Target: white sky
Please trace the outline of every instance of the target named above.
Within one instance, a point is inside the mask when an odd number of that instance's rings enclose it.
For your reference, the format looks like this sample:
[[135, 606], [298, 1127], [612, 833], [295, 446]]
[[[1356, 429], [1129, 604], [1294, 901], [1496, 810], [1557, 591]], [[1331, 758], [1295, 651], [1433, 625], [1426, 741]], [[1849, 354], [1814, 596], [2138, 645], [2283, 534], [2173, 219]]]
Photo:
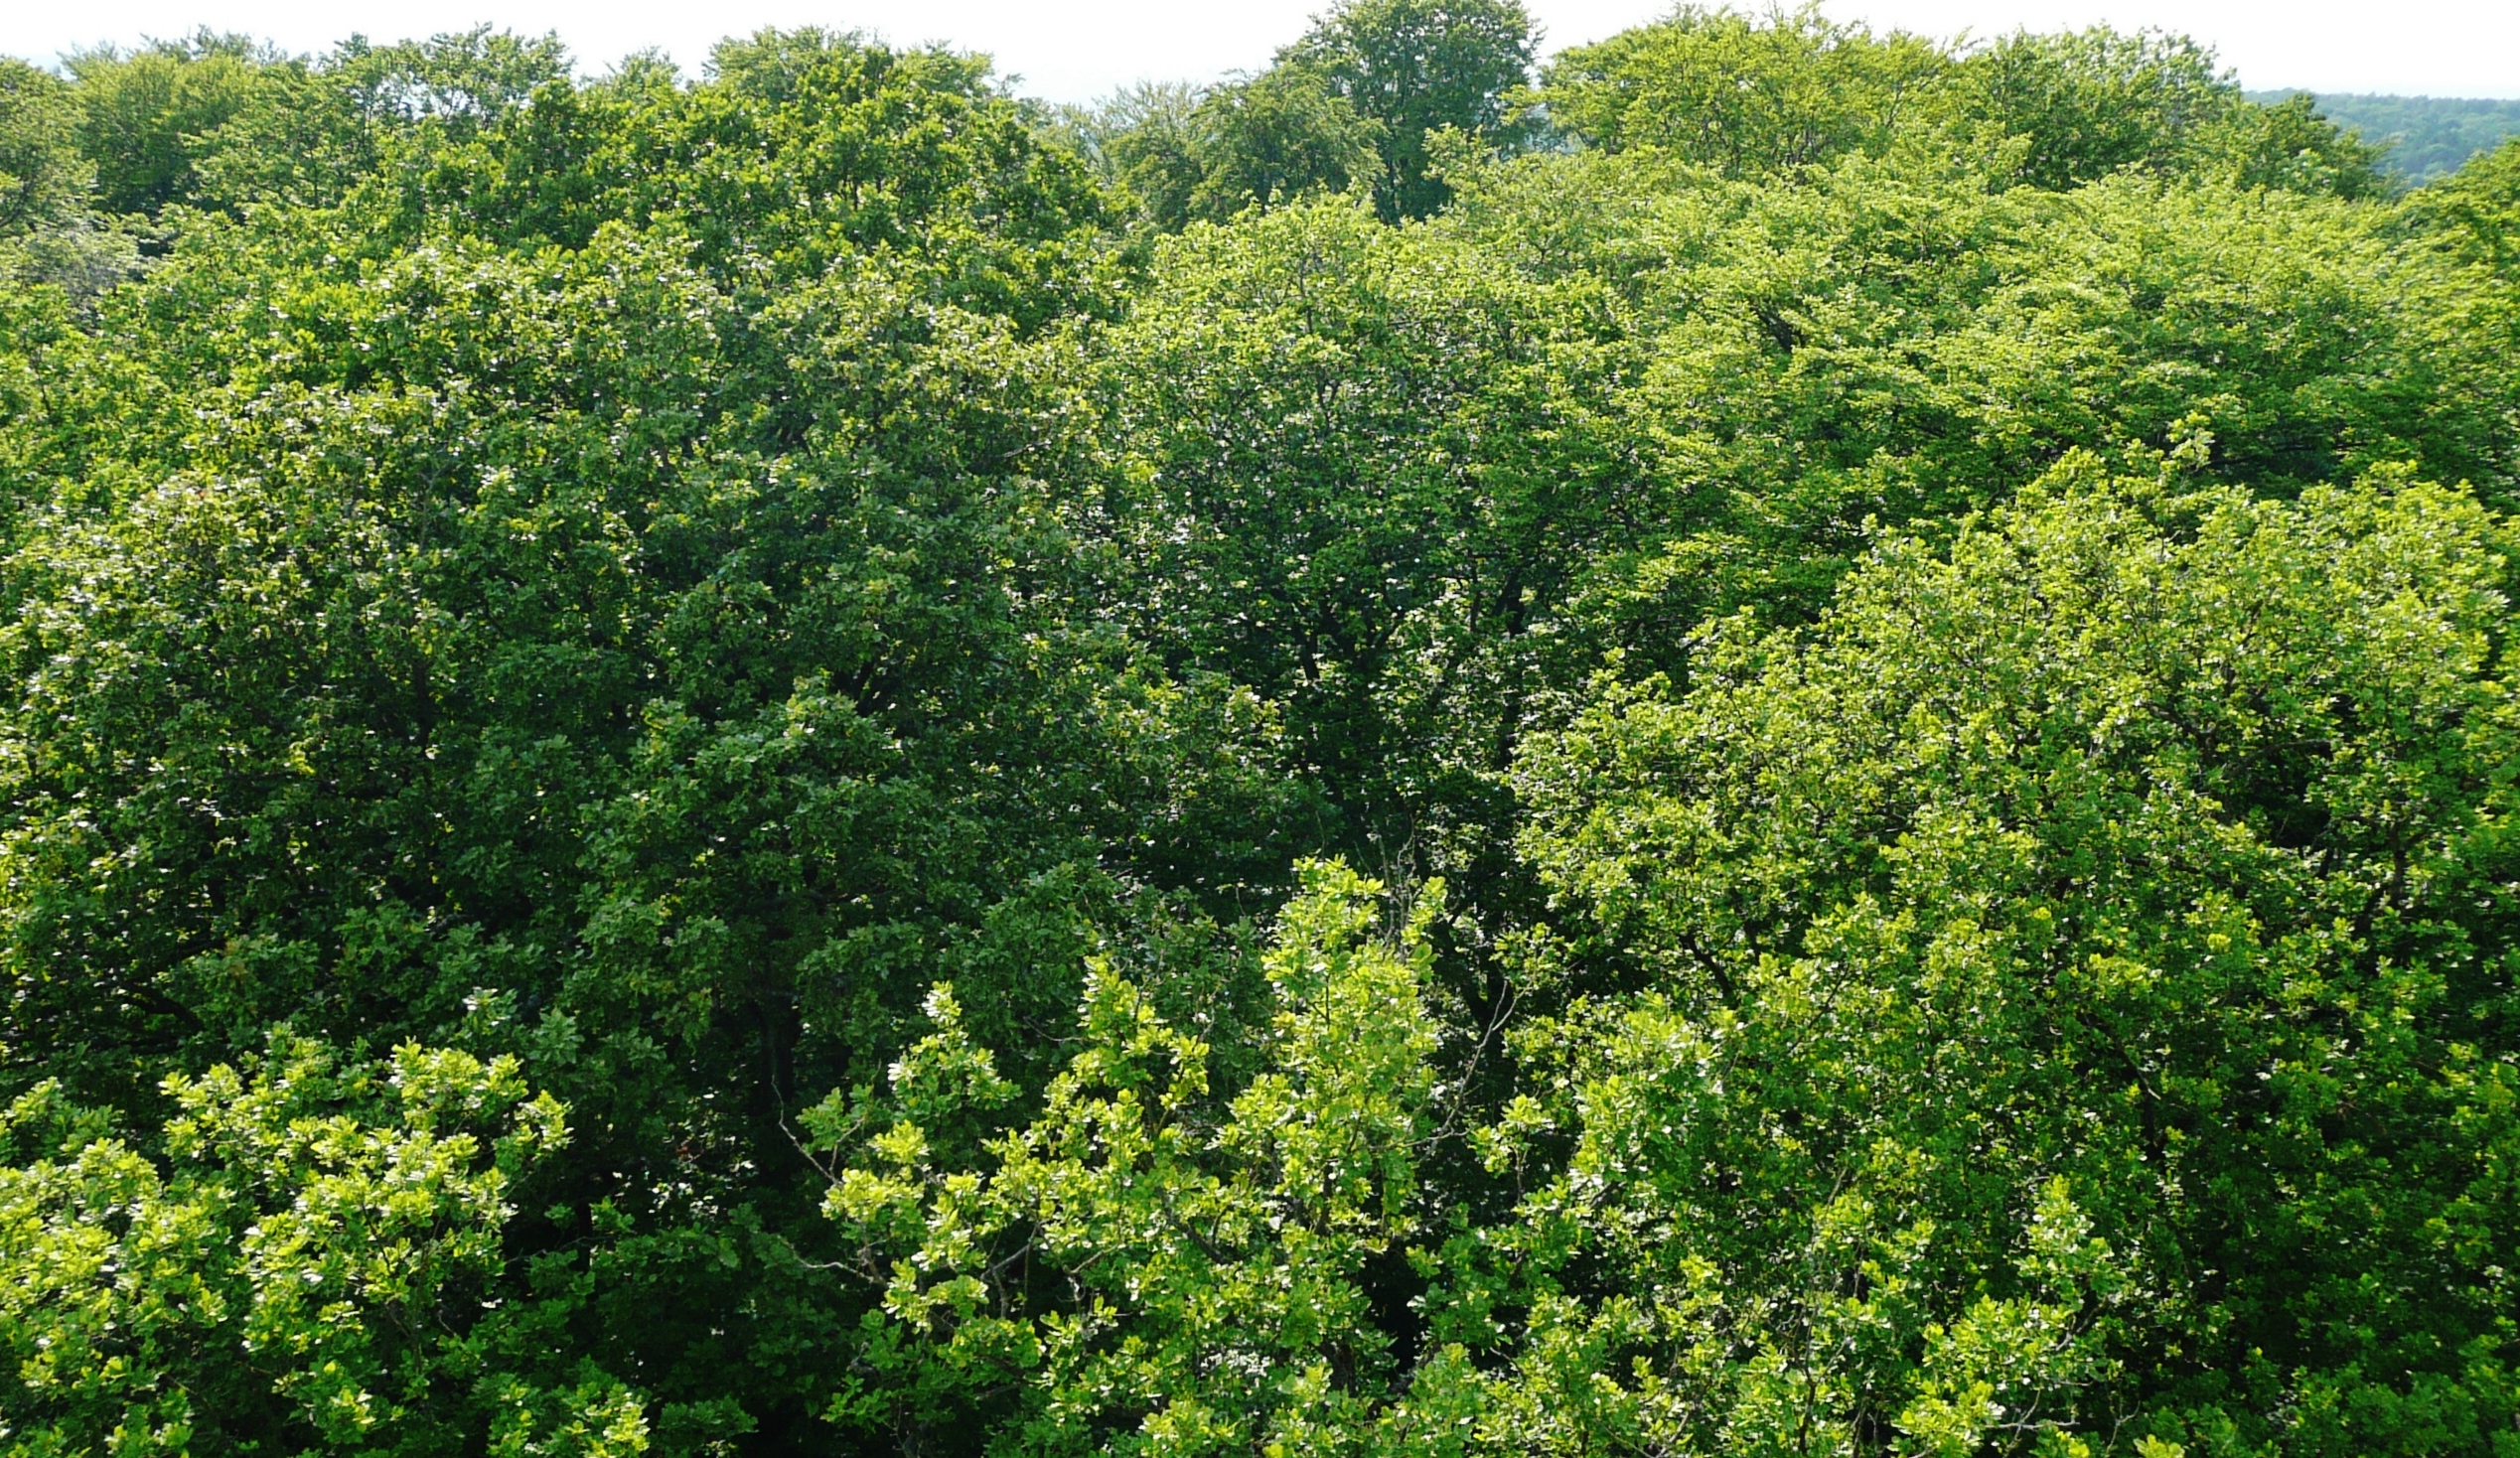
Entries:
[[[258, 35], [294, 51], [317, 51], [354, 32], [386, 41], [491, 23], [525, 33], [558, 32], [585, 69], [595, 72], [635, 49], [662, 48], [695, 73], [715, 38], [771, 25], [865, 29], [900, 45], [939, 41], [994, 54], [1001, 71], [1019, 73], [1025, 91], [1054, 100], [1086, 100], [1138, 78], [1204, 79], [1263, 63], [1328, 0], [1239, 0], [1193, 4], [1132, 0], [0, 0], [0, 53], [48, 63], [66, 48], [187, 34], [201, 25]], [[2249, 87], [2520, 97], [2520, 0], [1828, 0], [1831, 15], [1944, 36], [2109, 24], [2183, 30], [2213, 47]], [[1553, 48], [1594, 40], [1667, 12], [1669, 0], [1527, 0]]]

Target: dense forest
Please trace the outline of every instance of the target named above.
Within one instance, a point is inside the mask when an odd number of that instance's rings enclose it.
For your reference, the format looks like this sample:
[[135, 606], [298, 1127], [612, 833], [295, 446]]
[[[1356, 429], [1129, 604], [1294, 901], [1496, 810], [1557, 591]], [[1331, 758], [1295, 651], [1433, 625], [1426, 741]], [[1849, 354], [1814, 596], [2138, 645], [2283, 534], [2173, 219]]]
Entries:
[[1058, 109], [1015, 95], [983, 58], [805, 30], [726, 41], [696, 81], [649, 56], [585, 76], [556, 44], [488, 31], [298, 58], [217, 34], [0, 73], [0, 1450], [8, 1454], [1978, 1455], [2520, 1455], [2520, 727], [2511, 604], [2520, 531], [2520, 141], [2413, 191], [2306, 96], [2253, 103], [2202, 47], [2162, 34], [2019, 34], [1968, 49], [1800, 14], [1691, 10], [1541, 62], [1517, 0], [1344, 0], [1257, 73]]
[[[2314, 92], [2311, 105], [2336, 124], [2381, 148], [2385, 166], [2408, 184], [2424, 185], [2452, 173], [2475, 156], [2492, 151], [2520, 131], [2520, 100], [2473, 99]], [[2250, 100], [2281, 105], [2292, 93], [2249, 93]]]

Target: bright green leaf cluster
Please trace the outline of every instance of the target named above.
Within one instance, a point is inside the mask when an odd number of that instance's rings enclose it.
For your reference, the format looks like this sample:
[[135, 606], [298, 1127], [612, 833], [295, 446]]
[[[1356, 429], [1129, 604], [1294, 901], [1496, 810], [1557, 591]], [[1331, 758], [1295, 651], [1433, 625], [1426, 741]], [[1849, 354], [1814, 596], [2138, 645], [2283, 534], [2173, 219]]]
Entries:
[[385, 1064], [347, 1062], [318, 1044], [281, 1032], [243, 1071], [222, 1064], [198, 1079], [170, 1076], [162, 1165], [46, 1083], [16, 1099], [0, 1128], [20, 1164], [0, 1171], [1, 1259], [0, 1338], [14, 1367], [4, 1410], [11, 1453], [253, 1451], [422, 1452], [474, 1430], [506, 1453], [629, 1454], [648, 1446], [640, 1404], [615, 1383], [546, 1394], [485, 1368], [476, 1330], [491, 1310], [515, 1182], [568, 1141], [558, 1103], [527, 1092], [515, 1062], [405, 1045]]
[[1003, 1403], [1007, 1429], [1036, 1451], [1092, 1450], [1100, 1435], [1125, 1450], [1170, 1455], [1256, 1447], [1302, 1451], [1363, 1440], [1399, 1452], [1422, 1419], [1395, 1397], [1402, 1370], [1363, 1284], [1370, 1266], [1407, 1258], [1417, 1222], [1416, 1159], [1432, 1124], [1435, 1028], [1424, 1007], [1425, 929], [1440, 907], [1440, 886], [1424, 887], [1392, 943], [1384, 932], [1385, 888], [1333, 864], [1309, 867], [1264, 960], [1273, 1007], [1261, 1071], [1238, 1092], [1212, 1084], [1209, 1047], [1165, 1021], [1143, 990], [1101, 962], [1084, 990], [1079, 1046], [1028, 1124], [983, 1142], [974, 1164], [943, 1157], [927, 1127], [1004, 1103], [1013, 1092], [966, 1036], [950, 990], [935, 990], [927, 1007], [938, 1028], [893, 1067], [879, 1127], [833, 1184], [825, 1209], [849, 1232], [859, 1265], [883, 1284], [887, 1328], [874, 1381], [844, 1393], [832, 1415], [852, 1425], [894, 1418], [908, 1405], [922, 1424], [969, 1422]]

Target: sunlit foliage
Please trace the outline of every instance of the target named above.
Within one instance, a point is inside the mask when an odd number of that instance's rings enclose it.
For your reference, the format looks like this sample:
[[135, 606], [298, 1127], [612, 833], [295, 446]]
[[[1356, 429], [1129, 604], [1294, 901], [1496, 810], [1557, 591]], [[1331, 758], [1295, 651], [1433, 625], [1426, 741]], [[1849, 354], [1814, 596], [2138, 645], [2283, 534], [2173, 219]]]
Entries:
[[1953, 45], [1820, 15], [1689, 9], [1534, 68], [1537, 33], [1511, 0], [1352, 0], [1250, 74], [1059, 110], [1013, 96], [983, 58], [806, 29], [727, 41], [697, 79], [645, 56], [589, 77], [551, 41], [484, 31], [294, 58], [222, 34], [0, 69], [0, 1453], [397, 1453], [2489, 1455], [2520, 1453], [2520, 1021], [2510, 601], [2520, 470], [2520, 147], [2411, 192], [2305, 98], [2258, 105], [2187, 39], [2097, 31]]

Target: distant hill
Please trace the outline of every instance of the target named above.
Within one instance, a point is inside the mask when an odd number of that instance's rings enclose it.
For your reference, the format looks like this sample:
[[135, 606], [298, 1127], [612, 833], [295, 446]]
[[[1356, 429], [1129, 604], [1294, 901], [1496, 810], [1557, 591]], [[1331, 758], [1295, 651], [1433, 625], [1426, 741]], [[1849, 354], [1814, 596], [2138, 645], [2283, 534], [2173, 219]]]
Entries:
[[[2476, 99], [2313, 92], [2319, 110], [2340, 125], [2360, 132], [2366, 141], [2388, 146], [2387, 163], [2414, 185], [2423, 185], [2454, 171], [2469, 158], [2520, 134], [2520, 100]], [[2251, 100], [2279, 102], [2294, 91], [2251, 91]]]

